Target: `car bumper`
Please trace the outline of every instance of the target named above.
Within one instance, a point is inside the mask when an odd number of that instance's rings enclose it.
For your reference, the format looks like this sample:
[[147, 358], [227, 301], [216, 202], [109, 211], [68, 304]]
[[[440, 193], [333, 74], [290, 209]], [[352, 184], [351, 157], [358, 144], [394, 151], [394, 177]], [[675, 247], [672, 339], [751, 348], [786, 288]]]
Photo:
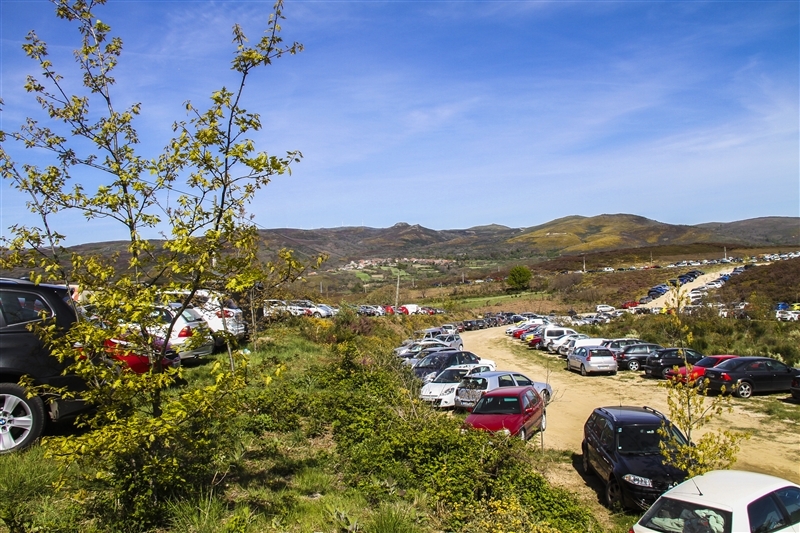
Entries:
[[616, 363], [607, 363], [595, 364], [589, 363], [585, 365], [584, 363], [586, 371], [592, 373], [609, 372], [613, 372], [617, 371], [617, 367]]

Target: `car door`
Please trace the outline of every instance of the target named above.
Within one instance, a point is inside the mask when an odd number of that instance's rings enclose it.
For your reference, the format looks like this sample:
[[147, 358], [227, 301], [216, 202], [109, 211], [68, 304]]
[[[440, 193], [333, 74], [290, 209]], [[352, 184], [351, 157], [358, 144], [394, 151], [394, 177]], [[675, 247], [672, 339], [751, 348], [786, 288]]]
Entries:
[[511, 374], [502, 374], [498, 376], [498, 387], [510, 387], [517, 386]]
[[544, 404], [540, 396], [534, 390], [528, 390], [524, 392], [523, 402], [524, 426], [527, 434], [529, 435], [536, 431], [541, 425], [541, 421], [544, 410]]
[[593, 460], [592, 465], [595, 471], [601, 479], [606, 480], [611, 476], [613, 468], [613, 463], [611, 459], [611, 454], [614, 447], [614, 440], [615, 436], [612, 423], [604, 417], [598, 425], [599, 432], [597, 445], [594, 451], [594, 456], [590, 455], [590, 460]]
[[764, 361], [771, 375], [771, 379], [769, 383], [770, 389], [768, 390], [779, 391], [785, 391], [790, 389], [792, 379], [794, 378], [794, 373], [790, 367], [778, 361]]
[[585, 353], [585, 348], [581, 347], [573, 351], [573, 353], [568, 356], [568, 368], [571, 369], [576, 368], [576, 369], [580, 367], [580, 362], [583, 357]]
[[772, 382], [773, 374], [770, 368], [767, 367], [766, 361], [762, 360], [758, 360], [749, 363], [745, 365], [744, 370], [746, 378], [752, 382], [754, 390], [759, 392], [772, 390], [773, 385]]

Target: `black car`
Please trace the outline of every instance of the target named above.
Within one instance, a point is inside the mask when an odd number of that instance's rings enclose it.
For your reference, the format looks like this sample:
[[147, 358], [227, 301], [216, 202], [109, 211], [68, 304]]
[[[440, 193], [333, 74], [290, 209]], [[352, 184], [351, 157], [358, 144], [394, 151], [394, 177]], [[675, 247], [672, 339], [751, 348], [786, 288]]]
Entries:
[[646, 361], [643, 367], [646, 375], [649, 377], [660, 378], [666, 378], [669, 371], [675, 367], [684, 367], [686, 363], [693, 365], [702, 359], [704, 355], [692, 349], [680, 348], [667, 348], [659, 350], [647, 357]]
[[664, 348], [660, 345], [651, 343], [641, 343], [626, 346], [620, 351], [615, 351], [619, 369], [627, 369], [636, 372], [642, 368], [651, 354]]
[[454, 351], [444, 350], [444, 351], [432, 353], [420, 361], [413, 369], [415, 375], [424, 381], [431, 380], [440, 372], [450, 366], [465, 364], [476, 364], [480, 362], [480, 358], [471, 352], [463, 351]]
[[22, 280], [2, 279], [0, 283], [0, 454], [25, 449], [42, 435], [47, 418], [54, 421], [71, 417], [86, 408], [84, 402], [77, 400], [66, 401], [56, 398], [46, 406], [42, 397], [34, 396], [29, 398], [25, 389], [18, 384], [21, 377], [26, 375], [32, 377], [34, 385], [48, 385], [78, 392], [85, 390], [85, 383], [75, 375], [63, 375], [68, 363], [60, 363], [51, 353], [35, 332], [29, 330], [30, 325], [47, 320], [52, 323], [62, 332], [68, 330], [77, 319], [76, 312], [70, 304], [70, 293], [66, 287], [38, 285]]
[[584, 426], [584, 439], [582, 443], [582, 458], [584, 474], [596, 473], [605, 484], [605, 503], [612, 509], [619, 507], [644, 510], [654, 503], [662, 493], [684, 480], [687, 474], [678, 468], [665, 464], [660, 445], [664, 438], [659, 431], [664, 426], [681, 445], [687, 442], [684, 436], [663, 414], [649, 407], [626, 406], [597, 407], [590, 416]]
[[740, 357], [724, 361], [715, 367], [706, 370], [707, 386], [709, 391], [721, 391], [724, 386], [725, 393], [732, 393], [741, 398], [749, 398], [753, 393], [790, 391], [792, 382], [795, 377], [800, 376], [800, 370], [794, 369], [779, 361], [768, 357]]

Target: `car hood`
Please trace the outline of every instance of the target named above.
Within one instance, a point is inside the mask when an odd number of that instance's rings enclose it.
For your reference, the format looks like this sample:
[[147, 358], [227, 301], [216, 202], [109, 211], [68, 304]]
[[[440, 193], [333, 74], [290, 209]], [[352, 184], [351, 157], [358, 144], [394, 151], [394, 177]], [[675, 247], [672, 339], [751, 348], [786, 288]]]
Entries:
[[459, 383], [428, 383], [422, 387], [421, 393], [425, 395], [439, 395], [448, 388], [452, 388], [455, 389]]
[[621, 476], [630, 473], [639, 476], [648, 478], [656, 482], [661, 482], [670, 485], [681, 482], [686, 478], [686, 473], [675, 467], [665, 464], [663, 455], [656, 453], [647, 455], [625, 454], [620, 454], [618, 474]]
[[513, 434], [517, 432], [522, 425], [523, 417], [519, 414], [477, 414], [471, 413], [465, 420], [464, 424], [473, 428], [495, 432], [507, 429]]

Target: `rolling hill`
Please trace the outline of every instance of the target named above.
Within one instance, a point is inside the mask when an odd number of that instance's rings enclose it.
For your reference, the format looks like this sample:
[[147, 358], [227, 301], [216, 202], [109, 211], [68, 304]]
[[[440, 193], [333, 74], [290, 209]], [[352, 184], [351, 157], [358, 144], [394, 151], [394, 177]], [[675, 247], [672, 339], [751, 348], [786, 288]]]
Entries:
[[800, 217], [768, 217], [725, 223], [709, 223], [697, 225], [672, 225], [629, 214], [614, 214], [590, 217], [570, 216], [529, 228], [512, 228], [494, 224], [456, 230], [434, 230], [417, 225], [399, 223], [387, 228], [349, 227], [310, 230], [284, 229], [261, 230], [261, 236], [271, 249], [291, 248], [301, 256], [311, 256], [321, 252], [329, 254], [331, 264], [354, 259], [404, 257], [448, 258], [461, 257], [480, 258], [555, 257], [627, 249], [667, 246], [676, 247], [712, 243], [734, 247], [787, 247], [800, 250]]

